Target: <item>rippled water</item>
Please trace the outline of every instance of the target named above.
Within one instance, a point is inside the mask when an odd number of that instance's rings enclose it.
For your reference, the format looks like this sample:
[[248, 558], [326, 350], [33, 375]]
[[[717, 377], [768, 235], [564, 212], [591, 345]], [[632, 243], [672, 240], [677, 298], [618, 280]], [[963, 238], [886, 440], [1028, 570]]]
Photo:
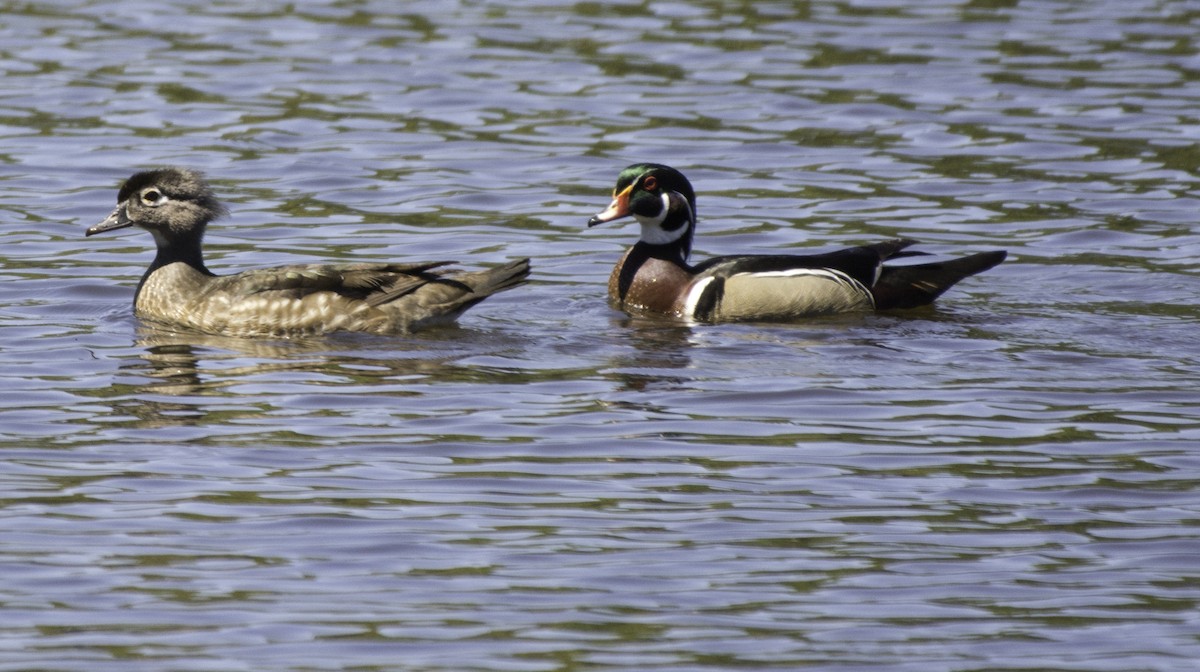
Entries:
[[[1198, 11], [1188, 2], [856, 2], [474, 3], [244, 3], [122, 2], [5, 3], [0, 18], [0, 377], [0, 670], [994, 670], [1190, 670], [1200, 656], [1200, 318]], [[129, 314], [133, 287], [151, 257], [149, 236], [130, 231], [84, 241], [81, 232], [111, 210], [117, 184], [134, 170], [167, 163], [206, 169], [234, 212], [208, 235], [209, 265], [219, 272], [297, 261], [460, 259], [468, 268], [531, 255], [536, 281], [477, 306], [455, 327], [405, 336], [270, 342], [205, 338], [140, 326]], [[681, 167], [700, 191], [697, 255], [825, 248], [903, 234], [945, 255], [1005, 247], [1009, 262], [952, 290], [935, 309], [771, 325], [686, 326], [621, 316], [604, 303], [604, 281], [634, 227], [583, 228], [606, 201], [619, 169], [640, 159]]]

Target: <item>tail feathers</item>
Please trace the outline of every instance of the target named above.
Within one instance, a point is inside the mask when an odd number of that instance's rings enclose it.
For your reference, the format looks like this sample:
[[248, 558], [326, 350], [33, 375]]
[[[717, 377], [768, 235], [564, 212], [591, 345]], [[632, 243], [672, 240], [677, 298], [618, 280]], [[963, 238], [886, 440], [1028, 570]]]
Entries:
[[897, 238], [863, 246], [871, 250], [876, 253], [880, 261], [885, 261], [891, 259], [904, 257], [925, 255], [928, 253], [910, 250], [905, 249], [919, 242], [912, 239]]
[[482, 282], [474, 286], [474, 293], [485, 296], [509, 289], [523, 283], [527, 278], [530, 272], [530, 260], [525, 258], [482, 272]]
[[[949, 261], [905, 266], [885, 266], [872, 290], [877, 310], [902, 309], [911, 308], [929, 304], [962, 279], [987, 270], [1001, 263], [1007, 256], [1006, 251], [995, 251], [975, 254]], [[911, 252], [892, 253], [892, 258], [920, 254]]]
[[415, 279], [398, 287], [397, 291], [388, 293], [393, 297], [387, 302], [380, 305], [390, 325], [386, 330], [403, 330], [410, 331], [432, 325], [451, 323], [467, 310], [495, 293], [510, 289], [524, 282], [530, 273], [529, 259], [523, 259], [485, 270], [442, 275], [430, 274]]
[[496, 293], [510, 289], [524, 283], [530, 272], [530, 260], [525, 258], [486, 270], [457, 274], [442, 278], [436, 283], [430, 284], [430, 299], [443, 305], [439, 310], [456, 316], [490, 296]]

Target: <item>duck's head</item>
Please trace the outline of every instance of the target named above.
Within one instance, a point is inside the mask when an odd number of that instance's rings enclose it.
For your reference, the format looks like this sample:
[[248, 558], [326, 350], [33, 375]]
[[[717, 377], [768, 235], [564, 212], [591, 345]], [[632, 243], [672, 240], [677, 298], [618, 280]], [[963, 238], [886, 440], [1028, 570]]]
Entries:
[[169, 247], [178, 242], [191, 240], [198, 243], [210, 221], [227, 214], [227, 210], [217, 199], [201, 173], [193, 170], [180, 168], [164, 168], [135, 173], [120, 188], [117, 199], [118, 205], [104, 221], [86, 230], [87, 236], [136, 225], [151, 232], [160, 248]]
[[696, 220], [694, 188], [682, 173], [665, 165], [648, 163], [630, 165], [620, 173], [613, 194], [613, 200], [607, 209], [590, 218], [588, 227], [632, 216], [641, 224], [640, 241], [652, 245], [677, 247], [684, 261], [690, 253]]

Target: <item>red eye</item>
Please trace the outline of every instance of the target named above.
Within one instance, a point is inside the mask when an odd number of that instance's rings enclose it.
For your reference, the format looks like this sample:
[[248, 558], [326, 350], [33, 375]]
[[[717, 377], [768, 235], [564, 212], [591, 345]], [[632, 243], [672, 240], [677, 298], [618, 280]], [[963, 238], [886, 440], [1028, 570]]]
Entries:
[[656, 189], [657, 185], [657, 179], [653, 176], [647, 176], [643, 181], [643, 188], [647, 190], [652, 190]]

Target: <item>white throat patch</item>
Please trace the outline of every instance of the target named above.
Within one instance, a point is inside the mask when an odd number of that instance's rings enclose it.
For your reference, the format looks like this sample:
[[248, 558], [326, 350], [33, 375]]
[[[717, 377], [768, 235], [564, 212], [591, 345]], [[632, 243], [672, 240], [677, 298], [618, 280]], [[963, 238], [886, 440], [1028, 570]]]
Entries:
[[662, 195], [663, 207], [658, 216], [650, 218], [635, 214], [634, 217], [641, 226], [640, 240], [650, 245], [662, 245], [675, 242], [684, 236], [687, 232], [689, 225], [681, 226], [674, 230], [664, 230], [662, 225], [670, 211], [673, 196], [679, 200], [687, 211], [688, 221], [694, 223], [694, 217], [687, 202], [686, 198], [676, 192], [664, 192]]
[[170, 242], [160, 230], [153, 228], [144, 229], [150, 232], [154, 239], [157, 247], [161, 248], [170, 246]]

